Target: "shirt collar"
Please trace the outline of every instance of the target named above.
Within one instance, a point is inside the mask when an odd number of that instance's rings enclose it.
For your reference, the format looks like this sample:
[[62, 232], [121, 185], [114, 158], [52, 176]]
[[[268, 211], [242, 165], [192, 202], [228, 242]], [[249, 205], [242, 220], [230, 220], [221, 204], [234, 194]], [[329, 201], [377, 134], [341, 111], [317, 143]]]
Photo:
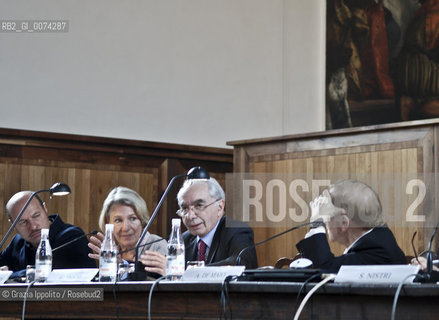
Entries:
[[208, 248], [210, 248], [212, 243], [213, 239], [214, 236], [219, 223], [221, 219], [219, 219], [216, 224], [214, 228], [210, 231], [203, 237], [201, 237], [197, 236], [197, 244], [199, 240], [201, 240], [206, 244]]

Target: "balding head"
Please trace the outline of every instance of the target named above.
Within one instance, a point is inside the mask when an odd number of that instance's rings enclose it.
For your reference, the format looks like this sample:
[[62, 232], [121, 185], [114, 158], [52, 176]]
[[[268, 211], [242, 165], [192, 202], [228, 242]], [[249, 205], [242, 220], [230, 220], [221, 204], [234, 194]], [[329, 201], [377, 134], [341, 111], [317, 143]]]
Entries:
[[[16, 224], [15, 228], [22, 238], [33, 245], [35, 247], [37, 247], [40, 241], [42, 228], [49, 228], [51, 223], [48, 217], [46, 207], [40, 198], [36, 195], [30, 202], [20, 219]], [[17, 217], [24, 206], [32, 194], [32, 191], [22, 191], [15, 194], [6, 204], [6, 213], [10, 221], [13, 222]]]

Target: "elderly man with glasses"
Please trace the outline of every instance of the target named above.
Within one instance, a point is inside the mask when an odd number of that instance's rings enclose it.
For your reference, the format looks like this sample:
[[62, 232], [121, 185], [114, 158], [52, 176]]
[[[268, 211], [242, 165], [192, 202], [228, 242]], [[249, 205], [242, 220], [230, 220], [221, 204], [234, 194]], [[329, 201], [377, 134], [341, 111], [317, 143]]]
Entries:
[[182, 219], [188, 230], [183, 235], [185, 246], [185, 250], [186, 261], [205, 261], [206, 265], [233, 265], [237, 264], [236, 260], [238, 255], [244, 248], [249, 247], [243, 253], [241, 257], [241, 264], [249, 268], [257, 268], [257, 259], [256, 252], [254, 248], [254, 237], [252, 229], [242, 222], [235, 221], [230, 218], [225, 216], [225, 194], [219, 183], [213, 178], [205, 180], [186, 180], [182, 187], [178, 193], [177, 198], [180, 208], [177, 213]]
[[[233, 220], [225, 215], [225, 194], [221, 186], [214, 178], [202, 179], [186, 180], [176, 196], [180, 209], [176, 212], [182, 219], [184, 224], [188, 230], [182, 234], [185, 246], [185, 261], [204, 261], [206, 265], [212, 266], [233, 265], [244, 265], [248, 268], [257, 268], [257, 258], [254, 246], [254, 235], [252, 229], [245, 223]], [[160, 274], [166, 274], [166, 262], [165, 257], [157, 253], [146, 252], [141, 259], [144, 264], [154, 265]], [[243, 251], [239, 258], [237, 256]]]
[[391, 231], [383, 222], [381, 203], [376, 193], [368, 186], [362, 182], [347, 180], [343, 180], [332, 185], [310, 204], [312, 214], [311, 221], [320, 220], [325, 223], [329, 239], [343, 245], [346, 249], [343, 255], [336, 257], [331, 252], [326, 236], [325, 227], [319, 226], [310, 230], [306, 235], [296, 246], [303, 257], [312, 260], [314, 267], [333, 271], [337, 271], [343, 265], [407, 264], [403, 251], [399, 247]]

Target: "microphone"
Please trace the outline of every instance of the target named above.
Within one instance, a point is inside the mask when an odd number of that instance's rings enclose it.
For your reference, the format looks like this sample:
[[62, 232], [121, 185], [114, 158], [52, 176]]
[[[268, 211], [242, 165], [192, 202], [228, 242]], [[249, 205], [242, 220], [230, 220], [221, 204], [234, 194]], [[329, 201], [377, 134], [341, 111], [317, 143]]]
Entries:
[[139, 252], [139, 247], [150, 228], [158, 213], [162, 206], [165, 199], [171, 188], [175, 182], [179, 178], [186, 177], [186, 179], [210, 179], [210, 176], [207, 170], [199, 166], [192, 168], [185, 174], [176, 175], [171, 179], [169, 183], [152, 214], [137, 243], [135, 250], [135, 271], [133, 277], [137, 280], [145, 280], [146, 276], [146, 272], [141, 267], [141, 263], [140, 266], [138, 260]]
[[51, 197], [52, 196], [62, 196], [67, 195], [71, 193], [71, 191], [68, 185], [67, 184], [58, 182], [58, 183], [53, 184], [51, 188], [49, 189], [44, 189], [33, 192], [13, 222], [11, 226], [8, 231], [3, 238], [0, 244], [0, 249], [1, 249], [12, 231], [20, 219], [33, 198], [39, 193], [45, 192], [49, 192]]
[[[145, 280], [148, 275], [153, 278], [157, 279], [161, 277], [162, 275], [157, 273], [149, 272], [147, 272], [144, 268], [143, 264], [138, 261], [134, 263], [135, 268], [133, 272], [128, 274], [127, 278], [125, 280], [131, 281], [144, 280]], [[127, 252], [138, 249], [157, 242], [165, 240], [166, 241], [165, 239], [160, 237], [161, 238], [146, 243], [135, 247], [131, 248], [118, 252], [118, 255], [120, 255], [126, 252]]]
[[85, 237], [95, 235], [99, 232], [95, 230], [94, 230], [90, 232], [91, 233], [81, 235], [76, 238], [61, 245], [53, 249], [52, 248], [52, 253], [57, 250], [69, 245]]
[[[166, 239], [160, 237], [160, 238], [150, 242], [144, 243], [146, 244], [139, 245], [138, 248], [141, 248], [158, 242], [162, 241], [166, 241]], [[134, 247], [121, 251], [118, 253], [119, 255], [136, 249], [137, 247], [137, 246], [135, 247]]]
[[303, 227], [306, 226], [310, 226], [314, 228], [325, 225], [322, 219], [317, 219], [316, 221], [304, 223], [297, 226], [292, 227], [280, 233], [274, 235], [257, 243], [250, 246], [248, 246], [242, 249], [237, 256], [236, 261], [236, 265], [241, 265], [241, 257], [244, 252], [249, 249], [254, 248], [269, 241], [290, 232]]
[[426, 258], [427, 262], [427, 270], [426, 275], [427, 281], [431, 276], [433, 268], [433, 258], [431, 249], [433, 240], [439, 227], [439, 222], [438, 222], [434, 230], [429, 242], [429, 245]]

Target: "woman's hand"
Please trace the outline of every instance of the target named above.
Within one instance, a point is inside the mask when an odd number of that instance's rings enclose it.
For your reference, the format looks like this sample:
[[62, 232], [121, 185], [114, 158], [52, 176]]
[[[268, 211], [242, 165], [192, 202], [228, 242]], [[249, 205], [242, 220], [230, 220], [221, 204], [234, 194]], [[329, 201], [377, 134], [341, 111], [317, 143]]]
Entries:
[[100, 232], [99, 232], [94, 236], [90, 237], [88, 245], [88, 247], [92, 249], [93, 251], [93, 253], [89, 253], [88, 256], [93, 259], [99, 260], [100, 255], [100, 251], [101, 245], [104, 239], [104, 235]]
[[145, 270], [149, 272], [152, 272], [157, 273], [162, 275], [166, 275], [166, 257], [158, 252], [147, 250], [139, 257], [139, 261], [141, 261], [145, 266]]

